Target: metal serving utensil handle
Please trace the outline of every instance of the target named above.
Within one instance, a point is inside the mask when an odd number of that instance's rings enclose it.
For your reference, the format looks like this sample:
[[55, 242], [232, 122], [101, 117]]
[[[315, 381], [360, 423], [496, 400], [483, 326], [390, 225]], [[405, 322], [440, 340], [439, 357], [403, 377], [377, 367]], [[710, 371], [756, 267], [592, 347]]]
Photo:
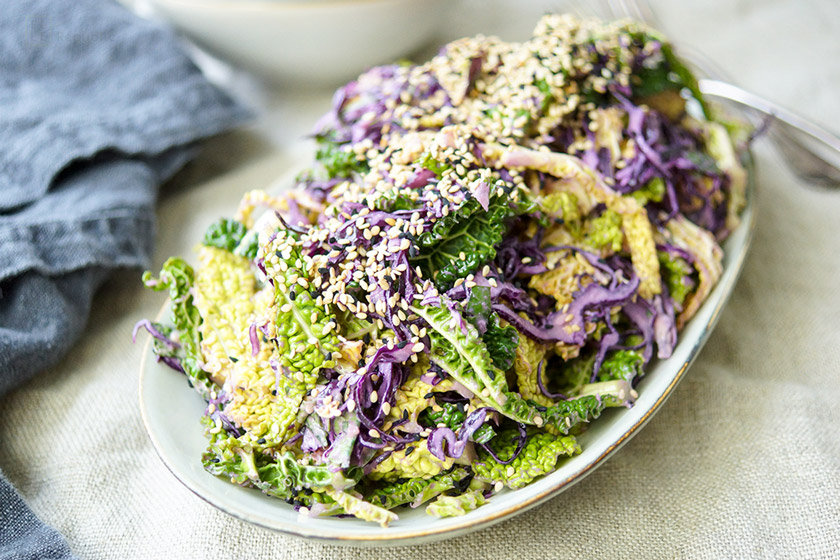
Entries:
[[773, 121], [770, 125], [769, 134], [773, 136], [776, 144], [792, 167], [803, 177], [827, 186], [840, 187], [840, 138], [812, 122], [778, 105], [733, 84], [713, 79], [700, 79], [699, 86], [704, 95], [727, 100], [772, 117]]

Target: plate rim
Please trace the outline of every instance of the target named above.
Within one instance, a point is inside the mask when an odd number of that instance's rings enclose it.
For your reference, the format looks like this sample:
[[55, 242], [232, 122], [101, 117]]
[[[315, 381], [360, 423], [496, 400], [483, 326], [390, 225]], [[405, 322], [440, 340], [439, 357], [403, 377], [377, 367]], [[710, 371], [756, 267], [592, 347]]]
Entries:
[[[141, 416], [146, 432], [160, 460], [175, 478], [202, 500], [229, 515], [242, 521], [289, 536], [329, 544], [382, 547], [413, 545], [431, 541], [438, 537], [440, 541], [489, 527], [544, 503], [581, 481], [616, 452], [640, 430], [665, 403], [696, 359], [717, 325], [722, 311], [726, 306], [741, 275], [754, 238], [756, 223], [756, 167], [753, 158], [748, 154], [747, 168], [748, 180], [745, 196], [746, 204], [741, 214], [741, 222], [732, 234], [745, 229], [743, 244], [733, 263], [725, 269], [713, 292], [723, 289], [723, 295], [718, 299], [704, 328], [688, 352], [687, 356], [662, 393], [640, 418], [625, 430], [596, 457], [568, 476], [535, 495], [520, 500], [503, 509], [475, 518], [462, 518], [462, 522], [429, 529], [391, 528], [382, 529], [371, 526], [372, 531], [355, 534], [336, 534], [301, 523], [290, 524], [282, 520], [266, 521], [212, 496], [205, 495], [169, 460], [151, 425], [148, 415], [144, 385], [152, 337], [147, 336], [140, 362], [139, 388], [138, 397]], [[170, 305], [168, 297], [154, 319], [158, 322]], [[708, 300], [699, 309], [705, 309]], [[266, 495], [265, 499], [278, 500]], [[551, 477], [553, 473], [549, 473], [543, 479]]]

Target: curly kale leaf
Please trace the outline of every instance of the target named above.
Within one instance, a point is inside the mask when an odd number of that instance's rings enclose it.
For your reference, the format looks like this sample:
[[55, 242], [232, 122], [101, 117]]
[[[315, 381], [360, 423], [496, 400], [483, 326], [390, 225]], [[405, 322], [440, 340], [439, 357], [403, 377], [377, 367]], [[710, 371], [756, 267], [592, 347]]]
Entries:
[[392, 509], [398, 506], [409, 504], [413, 507], [417, 507], [422, 504], [445, 492], [453, 489], [462, 490], [466, 488], [472, 478], [472, 474], [465, 469], [459, 468], [428, 479], [414, 478], [395, 482], [375, 489], [366, 496], [366, 500], [387, 509]]
[[339, 350], [339, 340], [334, 332], [326, 327], [334, 318], [325, 307], [317, 305], [310, 291], [290, 281], [293, 277], [306, 278], [306, 273], [295, 265], [301, 263], [301, 255], [298, 247], [292, 247], [289, 258], [284, 259], [287, 265], [286, 270], [280, 273], [285, 277], [283, 283], [276, 283], [275, 298], [278, 309], [275, 323], [276, 329], [275, 343], [277, 347], [281, 369], [288, 371], [290, 378], [295, 381], [286, 386], [286, 392], [293, 391], [301, 396], [315, 385], [320, 369], [335, 366], [331, 355]]
[[[553, 472], [560, 457], [576, 455], [582, 450], [573, 436], [558, 437], [547, 433], [529, 430], [527, 442], [517, 457], [510, 464], [502, 464], [495, 460], [491, 454], [479, 448], [477, 459], [473, 462], [472, 467], [478, 479], [491, 483], [501, 482], [512, 489], [524, 487], [538, 477]], [[508, 430], [501, 433], [488, 444], [501, 460], [506, 461], [513, 456], [520, 436], [517, 431]]]
[[232, 253], [245, 236], [247, 232], [247, 228], [242, 224], [235, 220], [222, 218], [210, 225], [205, 233], [203, 244], [209, 246], [225, 250]]
[[512, 326], [501, 326], [498, 315], [494, 314], [489, 322], [487, 330], [482, 337], [495, 367], [503, 371], [507, 371], [512, 367], [516, 354], [516, 349], [519, 343], [519, 335], [517, 330]]
[[634, 350], [618, 350], [604, 360], [598, 373], [598, 381], [606, 381], [621, 380], [631, 382], [637, 377], [643, 375], [643, 367], [644, 361], [642, 355]]
[[433, 278], [438, 288], [442, 291], [449, 289], [458, 278], [463, 278], [479, 269], [486, 262], [496, 256], [496, 245], [501, 242], [506, 232], [509, 218], [532, 210], [530, 203], [511, 203], [508, 197], [494, 194], [489, 203], [486, 213], [477, 198], [472, 198], [455, 211], [438, 220], [431, 230], [418, 236], [416, 240], [420, 253], [412, 259], [412, 266], [420, 266], [425, 276]]
[[383, 527], [387, 527], [389, 523], [398, 519], [397, 515], [383, 508], [366, 501], [363, 499], [347, 492], [337, 490], [327, 489], [326, 493], [349, 514], [363, 520], [379, 523]]
[[660, 177], [654, 177], [641, 188], [629, 194], [630, 196], [636, 199], [641, 206], [645, 206], [649, 201], [657, 202], [661, 202], [665, 196], [666, 188], [664, 180]]
[[582, 352], [578, 357], [564, 363], [559, 372], [558, 386], [562, 387], [561, 393], [565, 394], [577, 394], [584, 385], [590, 382], [594, 368], [594, 365], [597, 355], [596, 351]]
[[422, 167], [431, 171], [439, 178], [443, 175], [444, 172], [452, 167], [448, 162], [441, 162], [434, 158], [430, 153], [426, 153], [420, 160], [419, 162]]
[[685, 260], [677, 256], [664, 251], [659, 251], [658, 254], [662, 279], [668, 289], [668, 293], [678, 308], [681, 308], [688, 295], [696, 288], [697, 284], [694, 279], [695, 272], [692, 266]]
[[487, 348], [473, 325], [466, 322], [464, 328], [451, 326], [452, 316], [447, 306], [448, 298], [441, 296], [442, 307], [423, 306], [416, 304], [412, 307], [413, 311], [427, 322], [430, 328], [428, 334], [431, 344], [430, 359], [457, 381], [461, 383], [490, 406], [502, 412], [507, 388], [504, 372], [495, 367]]
[[656, 33], [634, 33], [632, 37], [643, 45], [654, 41], [661, 43], [662, 63], [654, 66], [643, 65], [635, 74], [636, 80], [632, 87], [634, 96], [641, 97], [648, 97], [669, 90], [675, 90], [688, 89], [700, 105], [705, 116], [709, 116], [708, 108], [696, 78], [691, 71], [675, 54], [671, 45], [664, 38]]
[[232, 436], [215, 436], [202, 457], [202, 462], [206, 470], [212, 474], [226, 477], [236, 484], [255, 487], [267, 494], [284, 499], [293, 498], [301, 489], [308, 488], [343, 487], [347, 482], [340, 473], [333, 473], [327, 466], [301, 465], [289, 451], [275, 457], [254, 451], [252, 446]]
[[[437, 427], [445, 427], [449, 428], [455, 432], [462, 426], [466, 418], [466, 411], [463, 404], [445, 402], [440, 404], [437, 411], [432, 407], [426, 408], [418, 417], [418, 423], [426, 427], [434, 428]], [[485, 423], [478, 428], [469, 439], [479, 443], [485, 443], [495, 436], [495, 432], [489, 424]]]
[[302, 465], [297, 462], [291, 453], [286, 452], [274, 460], [257, 467], [260, 480], [253, 481], [254, 485], [267, 494], [281, 496], [292, 489], [331, 487], [335, 484], [336, 473], [331, 472], [326, 466]]
[[562, 222], [571, 233], [575, 239], [580, 238], [582, 230], [582, 218], [578, 204], [578, 199], [574, 194], [565, 192], [560, 192], [537, 198], [537, 200], [540, 210], [546, 215], [553, 218], [562, 220]]
[[481, 490], [473, 490], [456, 496], [449, 496], [441, 495], [433, 502], [427, 506], [426, 513], [434, 516], [438, 518], [460, 516], [476, 509], [487, 502], [486, 498]]
[[388, 212], [393, 212], [413, 209], [417, 207], [417, 203], [413, 201], [411, 197], [406, 194], [399, 192], [399, 189], [393, 189], [377, 199], [375, 202], [375, 208], [378, 210], [382, 210]]
[[316, 159], [323, 167], [329, 179], [350, 177], [353, 173], [366, 173], [369, 169], [368, 164], [363, 160], [358, 159], [356, 154], [351, 150], [344, 149], [341, 144], [339, 144], [326, 137], [319, 137], [317, 140], [319, 145], [316, 155]]
[[217, 390], [217, 386], [199, 366], [201, 362], [201, 336], [199, 329], [202, 323], [202, 318], [195, 304], [191, 289], [194, 283], [195, 277], [193, 269], [182, 258], [171, 257], [163, 265], [158, 278], [153, 278], [150, 271], [143, 272], [142, 281], [146, 287], [158, 291], [168, 290], [171, 302], [171, 320], [178, 334], [182, 352], [179, 356], [182, 368], [191, 384], [206, 400], [212, 391]]
[[626, 405], [632, 393], [630, 385], [627, 381], [586, 384], [581, 387], [576, 398], [566, 401], [560, 401], [550, 407], [543, 407], [527, 400], [518, 393], [509, 391], [504, 372], [495, 367], [489, 354], [475, 327], [468, 323], [464, 329], [452, 326], [446, 296], [441, 296], [442, 307], [413, 305], [412, 310], [429, 324], [430, 359], [454, 379], [465, 386], [487, 405], [516, 422], [544, 427], [548, 426], [565, 435], [574, 427], [598, 417], [605, 408]]
[[461, 426], [466, 418], [466, 412], [463, 404], [459, 405], [455, 403], [445, 402], [436, 410], [431, 407], [424, 410], [418, 417], [418, 422], [422, 425], [428, 427], [436, 427], [442, 424], [444, 426], [455, 430]]
[[617, 252], [621, 250], [624, 238], [624, 235], [621, 228], [622, 222], [621, 216], [613, 210], [607, 209], [599, 216], [593, 219], [587, 223], [586, 242], [593, 247], [600, 250], [608, 248], [613, 252]]
[[464, 314], [478, 330], [495, 366], [502, 371], [507, 371], [512, 367], [516, 354], [516, 349], [519, 343], [519, 333], [514, 327], [502, 325], [498, 315], [492, 308], [490, 286], [475, 286], [471, 289], [464, 308]]

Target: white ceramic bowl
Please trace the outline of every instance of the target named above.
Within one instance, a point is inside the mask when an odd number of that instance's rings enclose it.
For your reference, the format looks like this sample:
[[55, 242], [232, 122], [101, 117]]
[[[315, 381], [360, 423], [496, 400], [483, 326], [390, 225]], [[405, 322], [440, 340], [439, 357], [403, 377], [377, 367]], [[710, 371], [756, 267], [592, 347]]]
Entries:
[[447, 0], [148, 0], [158, 14], [170, 22], [203, 48], [270, 81], [295, 87], [337, 85], [354, 77], [369, 67], [394, 61], [420, 48], [433, 37], [447, 7]]

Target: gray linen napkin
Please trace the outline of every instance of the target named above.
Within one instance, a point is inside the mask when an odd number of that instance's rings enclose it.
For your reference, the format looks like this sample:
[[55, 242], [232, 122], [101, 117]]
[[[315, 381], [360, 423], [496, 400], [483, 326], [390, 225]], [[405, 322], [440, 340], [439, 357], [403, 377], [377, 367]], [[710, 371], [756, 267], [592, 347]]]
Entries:
[[[148, 267], [154, 230], [154, 205], [158, 186], [190, 159], [195, 141], [234, 126], [247, 116], [246, 111], [207, 82], [180, 49], [176, 38], [167, 30], [136, 17], [117, 4], [100, 0], [5, 0], [0, 15], [0, 396], [61, 359], [83, 333], [92, 299], [99, 285], [115, 267]], [[71, 558], [71, 554], [62, 537], [39, 521], [0, 473], [0, 558]]]

